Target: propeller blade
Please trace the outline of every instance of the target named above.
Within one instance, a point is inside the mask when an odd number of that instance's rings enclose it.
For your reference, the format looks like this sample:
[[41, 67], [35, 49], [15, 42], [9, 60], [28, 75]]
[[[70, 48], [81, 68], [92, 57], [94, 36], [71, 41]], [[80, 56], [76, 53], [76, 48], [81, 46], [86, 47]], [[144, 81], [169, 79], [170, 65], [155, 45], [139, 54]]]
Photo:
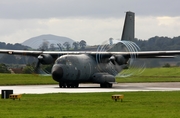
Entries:
[[40, 72], [40, 62], [39, 59], [36, 65], [35, 70], [34, 70], [36, 74], [39, 74]]

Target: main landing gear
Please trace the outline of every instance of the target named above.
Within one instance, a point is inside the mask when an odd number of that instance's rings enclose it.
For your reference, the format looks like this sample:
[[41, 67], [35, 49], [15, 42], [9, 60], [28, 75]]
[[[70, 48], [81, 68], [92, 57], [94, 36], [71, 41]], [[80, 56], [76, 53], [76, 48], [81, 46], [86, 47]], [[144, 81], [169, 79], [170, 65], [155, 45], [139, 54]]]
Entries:
[[112, 84], [110, 83], [101, 83], [100, 86], [102, 88], [112, 88]]
[[[79, 87], [79, 83], [71, 83], [59, 82], [59, 88], [78, 88]], [[101, 83], [100, 86], [102, 88], [112, 88], [112, 84], [110, 83]]]
[[59, 85], [60, 88], [78, 88], [79, 87], [79, 83], [70, 83], [60, 82]]

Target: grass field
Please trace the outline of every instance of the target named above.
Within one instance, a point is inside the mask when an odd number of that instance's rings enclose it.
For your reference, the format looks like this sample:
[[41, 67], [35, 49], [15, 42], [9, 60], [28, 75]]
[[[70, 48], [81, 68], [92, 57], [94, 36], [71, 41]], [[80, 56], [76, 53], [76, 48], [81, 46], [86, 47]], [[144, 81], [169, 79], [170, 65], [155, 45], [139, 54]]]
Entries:
[[[116, 82], [151, 82], [180, 82], [180, 68], [178, 67], [175, 67], [171, 68], [148, 68], [144, 70], [144, 72], [138, 75], [134, 75], [129, 77], [123, 78], [116, 78]], [[33, 85], [46, 84], [59, 84], [53, 80], [51, 76], [45, 76], [30, 74], [0, 74], [0, 85], [28, 85], [35, 84]]]
[[58, 83], [54, 81], [51, 76], [43, 76], [39, 75], [27, 74], [0, 74], [0, 85], [30, 85], [34, 84], [32, 85], [47, 84], [56, 84]]
[[178, 67], [172, 67], [170, 68], [146, 68], [141, 74], [135, 75], [129, 77], [123, 78], [119, 78], [117, 77], [116, 81], [119, 82], [180, 82], [180, 68]]
[[[175, 91], [173, 92], [136, 92], [98, 93], [67, 93], [45, 94], [23, 94], [21, 100], [0, 99], [0, 118], [120, 118], [118, 117], [127, 118], [180, 118], [180, 91]], [[117, 78], [117, 82], [154, 82], [167, 81], [169, 82], [180, 81], [180, 68], [154, 68], [152, 69], [146, 69], [143, 73], [139, 75], [135, 75], [127, 78]], [[11, 85], [46, 84], [58, 84], [49, 76], [26, 75], [16, 74], [0, 74], [0, 85]], [[112, 94], [123, 94], [124, 96], [123, 102], [118, 101], [116, 102], [111, 99]]]
[[[135, 92], [113, 93], [73, 93], [68, 93], [46, 94], [39, 94], [41, 95], [33, 94], [23, 94], [21, 100], [1, 99], [0, 104], [1, 109], [0, 110], [1, 115], [0, 117], [5, 118], [120, 118], [118, 117], [125, 118], [180, 118], [180, 96], [179, 91], [175, 92]], [[116, 102], [111, 99], [112, 94], [123, 94], [124, 96], [123, 102], [118, 101]]]

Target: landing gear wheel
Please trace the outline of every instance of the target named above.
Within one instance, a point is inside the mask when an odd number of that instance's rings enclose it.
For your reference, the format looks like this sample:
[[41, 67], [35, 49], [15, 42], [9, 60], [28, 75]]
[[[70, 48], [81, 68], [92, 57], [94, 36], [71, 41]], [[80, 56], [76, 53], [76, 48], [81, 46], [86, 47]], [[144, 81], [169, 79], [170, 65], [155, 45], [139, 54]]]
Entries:
[[78, 88], [79, 87], [79, 83], [73, 83], [75, 84], [71, 83], [59, 82], [59, 88]]
[[101, 88], [105, 88], [105, 87], [104, 83], [101, 83], [100, 86]]
[[101, 83], [100, 86], [102, 88], [112, 88], [112, 84], [108, 83]]
[[67, 83], [67, 88], [70, 88], [71, 87], [70, 84]]
[[67, 83], [67, 88], [78, 88], [79, 84], [80, 83]]
[[63, 87], [62, 83], [59, 82], [59, 88], [62, 88]]
[[67, 87], [66, 83], [62, 82], [59, 82], [59, 87], [62, 88], [66, 88]]
[[112, 88], [112, 84], [108, 83], [108, 88]]

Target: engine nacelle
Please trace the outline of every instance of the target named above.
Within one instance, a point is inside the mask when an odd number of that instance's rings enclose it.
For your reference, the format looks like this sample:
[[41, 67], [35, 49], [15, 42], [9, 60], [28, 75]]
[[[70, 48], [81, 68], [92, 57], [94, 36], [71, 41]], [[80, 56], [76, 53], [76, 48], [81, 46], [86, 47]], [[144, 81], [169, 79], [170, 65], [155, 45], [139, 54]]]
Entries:
[[120, 65], [126, 64], [127, 60], [123, 57], [125, 56], [119, 55], [115, 55], [115, 61]]
[[42, 54], [38, 56], [38, 59], [41, 64], [52, 64], [54, 61], [53, 57], [51, 55], [47, 54]]
[[95, 73], [92, 77], [93, 82], [96, 83], [105, 83], [108, 82], [106, 83], [111, 82], [115, 82], [115, 77], [114, 76], [107, 73]]

